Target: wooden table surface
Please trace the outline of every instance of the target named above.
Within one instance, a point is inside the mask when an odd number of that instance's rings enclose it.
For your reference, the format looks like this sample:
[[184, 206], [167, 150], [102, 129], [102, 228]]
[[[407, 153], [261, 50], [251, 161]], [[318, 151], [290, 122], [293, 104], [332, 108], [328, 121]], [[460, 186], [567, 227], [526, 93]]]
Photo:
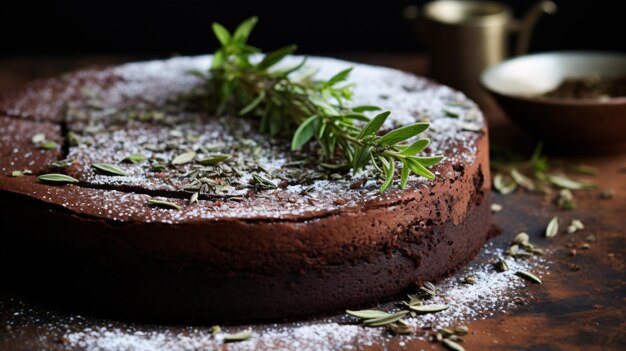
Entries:
[[[550, 261], [550, 274], [544, 277], [542, 285], [529, 286], [531, 301], [506, 313], [495, 313], [492, 317], [468, 323], [471, 333], [465, 338], [464, 347], [468, 350], [496, 349], [501, 350], [626, 350], [626, 279], [624, 263], [626, 251], [624, 243], [626, 235], [626, 152], [583, 156], [561, 155], [547, 155], [557, 165], [590, 165], [600, 170], [592, 180], [599, 185], [599, 189], [576, 192], [577, 207], [570, 211], [561, 210], [554, 203], [554, 196], [532, 194], [521, 191], [505, 196], [494, 194], [494, 202], [502, 204], [505, 210], [494, 215], [496, 223], [503, 228], [502, 234], [493, 239], [495, 246], [505, 247], [517, 232], [525, 231], [550, 252], [545, 257]], [[0, 282], [0, 350], [57, 350], [77, 349], [64, 343], [62, 335], [69, 330], [78, 330], [87, 323], [96, 326], [125, 326], [125, 323], [88, 317], [74, 318], [49, 306], [42, 306], [35, 302], [23, 302], [19, 296], [13, 296]], [[112, 64], [138, 59], [131, 55], [41, 59], [0, 59], [0, 92], [18, 87], [32, 79], [51, 76], [85, 66]], [[491, 141], [498, 145], [528, 151], [536, 141], [511, 124], [494, 104], [482, 106], [489, 119]], [[391, 66], [420, 74], [425, 72], [428, 63], [424, 57], [416, 55], [363, 54], [355, 55], [336, 55], [362, 62]], [[391, 337], [373, 345], [348, 345], [357, 350], [408, 349], [442, 349], [441, 345], [418, 339]], [[548, 219], [556, 215], [565, 222], [573, 218], [581, 219], [586, 228], [582, 233], [562, 234], [548, 241], [542, 234]], [[133, 325], [138, 331], [175, 330], [182, 326]], [[16, 323], [14, 314], [17, 309], [38, 317], [28, 323]], [[576, 256], [570, 256], [571, 247], [581, 247], [590, 233], [596, 238], [587, 250], [578, 250]], [[600, 192], [605, 189], [613, 189], [616, 195], [611, 199], [601, 199]], [[54, 321], [60, 316], [66, 321], [61, 327]], [[261, 331], [265, 326], [255, 326]]]

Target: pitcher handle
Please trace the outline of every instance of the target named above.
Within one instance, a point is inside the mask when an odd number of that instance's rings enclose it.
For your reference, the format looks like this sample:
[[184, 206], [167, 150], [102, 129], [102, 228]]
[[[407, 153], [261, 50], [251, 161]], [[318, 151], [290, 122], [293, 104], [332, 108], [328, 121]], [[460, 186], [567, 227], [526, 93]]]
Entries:
[[511, 22], [510, 28], [513, 32], [517, 32], [518, 35], [516, 47], [514, 53], [515, 56], [519, 56], [525, 54], [528, 49], [533, 30], [537, 22], [543, 13], [550, 14], [556, 13], [557, 7], [553, 1], [540, 1], [531, 8], [521, 20], [515, 20]]

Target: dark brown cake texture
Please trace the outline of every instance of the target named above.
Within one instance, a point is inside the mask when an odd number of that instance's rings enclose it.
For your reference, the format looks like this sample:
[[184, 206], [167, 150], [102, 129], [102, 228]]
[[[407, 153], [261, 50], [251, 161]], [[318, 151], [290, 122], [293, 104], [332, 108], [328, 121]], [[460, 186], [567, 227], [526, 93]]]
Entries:
[[[111, 68], [81, 71], [58, 78], [39, 81], [0, 99], [0, 189], [3, 230], [1, 236], [5, 271], [17, 288], [115, 316], [174, 321], [226, 321], [281, 319], [359, 307], [402, 292], [417, 282], [437, 280], [471, 259], [488, 239], [490, 224], [488, 142], [486, 125], [478, 107], [459, 92], [400, 71], [324, 58], [309, 58], [308, 64], [322, 78], [353, 65], [350, 81], [356, 83], [354, 103], [380, 106], [393, 111], [385, 126], [386, 130], [423, 120], [432, 123], [426, 134], [432, 141], [426, 153], [446, 155], [446, 159], [432, 168], [437, 177], [432, 182], [412, 175], [404, 192], [396, 185], [381, 195], [379, 182], [368, 174], [334, 173], [320, 167], [313, 148], [291, 153], [288, 141], [258, 134], [257, 121], [248, 118], [216, 117], [182, 108], [179, 101], [202, 82], [186, 72], [209, 67], [209, 56], [129, 64]], [[79, 180], [79, 184], [55, 185], [38, 182], [35, 176], [12, 177], [11, 172], [26, 170], [36, 174], [63, 172]], [[171, 164], [174, 157], [194, 149], [197, 160], [225, 154], [231, 157], [220, 165]], [[116, 164], [127, 176], [107, 175], [92, 168], [93, 163]], [[30, 140], [39, 133], [59, 145], [51, 150], [41, 149]], [[151, 198], [180, 205], [180, 210], [147, 205]], [[142, 154], [147, 160], [139, 163], [121, 162], [129, 155]], [[198, 202], [190, 203], [190, 194], [199, 193]], [[259, 174], [270, 182], [260, 183], [253, 178]], [[297, 56], [284, 63], [297, 62]]]

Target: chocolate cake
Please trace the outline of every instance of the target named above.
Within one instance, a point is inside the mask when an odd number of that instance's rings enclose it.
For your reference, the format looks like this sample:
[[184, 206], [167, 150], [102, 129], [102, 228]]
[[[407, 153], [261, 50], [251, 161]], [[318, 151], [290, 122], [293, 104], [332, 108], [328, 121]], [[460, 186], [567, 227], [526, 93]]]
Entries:
[[[490, 231], [488, 140], [486, 125], [480, 110], [460, 92], [396, 70], [324, 58], [309, 58], [308, 65], [321, 78], [353, 65], [350, 81], [355, 82], [354, 103], [380, 106], [393, 112], [384, 126], [387, 130], [419, 121], [430, 121], [431, 127], [425, 132], [431, 141], [426, 153], [446, 155], [446, 159], [431, 168], [437, 179], [431, 181], [411, 175], [405, 191], [396, 185], [380, 194], [380, 181], [368, 175], [368, 170], [355, 174], [323, 169], [313, 147], [290, 152], [289, 141], [259, 133], [257, 119], [227, 116], [217, 117], [184, 107], [185, 97], [202, 82], [188, 71], [208, 69], [210, 56], [127, 64], [116, 67], [81, 71], [57, 78], [37, 81], [0, 99], [0, 214], [4, 228], [0, 234], [4, 273], [18, 289], [117, 316], [157, 320], [204, 321], [279, 319], [356, 308], [405, 291], [417, 282], [436, 281], [470, 260], [482, 247]], [[36, 174], [62, 173], [79, 180], [75, 184], [38, 182]], [[99, 163], [113, 164], [123, 172], [118, 174], [92, 166]], [[286, 64], [300, 61], [295, 57], [286, 60]]]

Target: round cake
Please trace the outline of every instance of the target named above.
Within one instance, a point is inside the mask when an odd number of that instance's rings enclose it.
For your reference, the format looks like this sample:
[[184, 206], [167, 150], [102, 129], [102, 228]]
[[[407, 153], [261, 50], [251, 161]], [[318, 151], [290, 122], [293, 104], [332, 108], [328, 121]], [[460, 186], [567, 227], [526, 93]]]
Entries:
[[[314, 70], [317, 77], [326, 78], [347, 67], [354, 67], [348, 82], [354, 83], [354, 105], [377, 105], [392, 112], [382, 129], [389, 130], [420, 121], [431, 122], [425, 135], [432, 140], [424, 155], [444, 155], [446, 159], [430, 168], [437, 178], [429, 180], [411, 175], [404, 191], [396, 184], [381, 194], [381, 180], [367, 175], [367, 169], [355, 174], [325, 169], [312, 145], [300, 151], [290, 151], [290, 141], [260, 134], [257, 119], [228, 116], [215, 116], [184, 108], [181, 101], [203, 81], [188, 71], [209, 69], [211, 57], [206, 56], [127, 64], [110, 68], [86, 70], [36, 82], [0, 98], [0, 214], [3, 225], [0, 247], [4, 272], [17, 289], [116, 316], [173, 321], [224, 321], [280, 319], [362, 307], [403, 292], [416, 283], [438, 280], [470, 260], [481, 248], [491, 232], [487, 125], [478, 107], [459, 92], [398, 70], [324, 58], [308, 58], [307, 69]], [[38, 181], [36, 174], [61, 173], [79, 180], [75, 183]], [[287, 57], [286, 65], [300, 62], [301, 57]], [[116, 169], [98, 168], [98, 164], [115, 165]], [[189, 162], [189, 154], [203, 162]]]

